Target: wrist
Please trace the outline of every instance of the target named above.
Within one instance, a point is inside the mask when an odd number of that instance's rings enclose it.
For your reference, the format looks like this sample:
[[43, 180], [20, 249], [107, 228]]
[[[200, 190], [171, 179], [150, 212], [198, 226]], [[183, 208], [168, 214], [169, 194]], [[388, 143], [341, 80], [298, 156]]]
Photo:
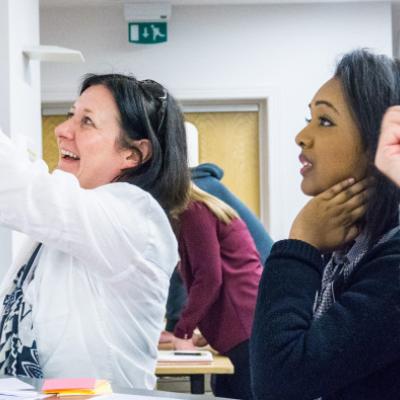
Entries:
[[308, 233], [308, 235], [305, 231], [298, 229], [294, 229], [292, 228], [289, 234], [289, 239], [292, 240], [298, 240], [306, 243], [314, 247], [319, 250], [320, 250], [319, 246], [319, 242], [313, 236]]
[[313, 266], [318, 272], [322, 272], [323, 267], [325, 263], [323, 259], [322, 253], [314, 246], [308, 243], [301, 240], [293, 239], [287, 240], [282, 240], [275, 242], [271, 249], [271, 253], [266, 262], [271, 261], [276, 258], [283, 259], [281, 258], [288, 259], [294, 258], [303, 261], [308, 265]]

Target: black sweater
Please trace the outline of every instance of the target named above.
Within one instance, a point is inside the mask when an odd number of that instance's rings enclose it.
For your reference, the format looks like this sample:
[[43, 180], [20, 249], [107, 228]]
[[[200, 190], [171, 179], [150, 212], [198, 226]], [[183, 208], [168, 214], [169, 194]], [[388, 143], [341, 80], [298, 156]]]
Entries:
[[320, 287], [324, 264], [320, 253], [317, 249], [302, 241], [288, 240], [277, 242], [273, 247], [265, 267], [260, 285], [251, 341], [251, 363], [253, 388], [256, 399], [263, 400], [313, 400], [322, 396], [324, 400], [371, 400], [400, 399], [400, 236], [398, 232], [393, 238], [369, 251], [360, 261], [343, 290], [331, 308], [317, 320], [313, 320], [313, 306], [316, 294]]

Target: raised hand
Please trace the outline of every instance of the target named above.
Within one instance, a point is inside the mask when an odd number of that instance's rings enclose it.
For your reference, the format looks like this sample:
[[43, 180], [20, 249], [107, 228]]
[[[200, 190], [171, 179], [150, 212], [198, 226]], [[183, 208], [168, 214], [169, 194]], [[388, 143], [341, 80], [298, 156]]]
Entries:
[[400, 187], [400, 106], [393, 106], [387, 110], [382, 121], [380, 138], [375, 159], [375, 163], [378, 169], [390, 178]]

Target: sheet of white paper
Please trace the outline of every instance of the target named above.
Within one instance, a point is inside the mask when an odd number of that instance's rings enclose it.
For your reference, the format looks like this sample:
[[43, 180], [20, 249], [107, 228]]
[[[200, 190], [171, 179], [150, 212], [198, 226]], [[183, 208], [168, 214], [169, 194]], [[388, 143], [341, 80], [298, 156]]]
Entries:
[[51, 396], [49, 394], [45, 394], [39, 393], [35, 391], [1, 391], [0, 394], [0, 400], [1, 400], [1, 396], [12, 396], [17, 398], [26, 399], [40, 399]]
[[3, 391], [16, 391], [21, 390], [34, 389], [34, 387], [33, 386], [23, 382], [21, 380], [14, 378], [3, 378], [5, 379], [0, 379], [0, 392], [3, 393]]
[[4, 400], [15, 399], [13, 400], [22, 399], [37, 399], [41, 398], [48, 397], [48, 395], [38, 394], [40, 393], [36, 392], [33, 386], [23, 382], [21, 380], [14, 378], [7, 378], [3, 379], [0, 379], [0, 400]]
[[8, 391], [10, 392], [3, 391], [5, 392], [0, 392], [0, 400], [3, 400], [11, 398], [15, 399], [42, 399], [46, 397], [47, 397], [51, 396], [47, 394], [43, 394], [33, 391], [28, 392], [20, 391], [14, 391], [16, 392]]
[[114, 393], [113, 394], [97, 396], [96, 399], [101, 400], [177, 400], [179, 399], [160, 397], [154, 397], [138, 395], [118, 394]]

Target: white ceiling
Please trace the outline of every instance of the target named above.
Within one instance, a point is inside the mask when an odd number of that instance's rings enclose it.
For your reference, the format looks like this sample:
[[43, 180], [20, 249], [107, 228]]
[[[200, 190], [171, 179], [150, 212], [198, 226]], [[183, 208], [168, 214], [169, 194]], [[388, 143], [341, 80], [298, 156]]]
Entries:
[[[65, 7], [88, 6], [106, 6], [119, 5], [125, 3], [151, 3], [169, 2], [173, 5], [222, 5], [226, 4], [237, 5], [273, 4], [316, 3], [337, 3], [350, 2], [349, 0], [169, 0], [94, 0], [39, 0], [42, 7]], [[387, 2], [387, 0], [350, 0], [353, 2]], [[392, 0], [392, 3], [400, 2], [400, 0]]]

